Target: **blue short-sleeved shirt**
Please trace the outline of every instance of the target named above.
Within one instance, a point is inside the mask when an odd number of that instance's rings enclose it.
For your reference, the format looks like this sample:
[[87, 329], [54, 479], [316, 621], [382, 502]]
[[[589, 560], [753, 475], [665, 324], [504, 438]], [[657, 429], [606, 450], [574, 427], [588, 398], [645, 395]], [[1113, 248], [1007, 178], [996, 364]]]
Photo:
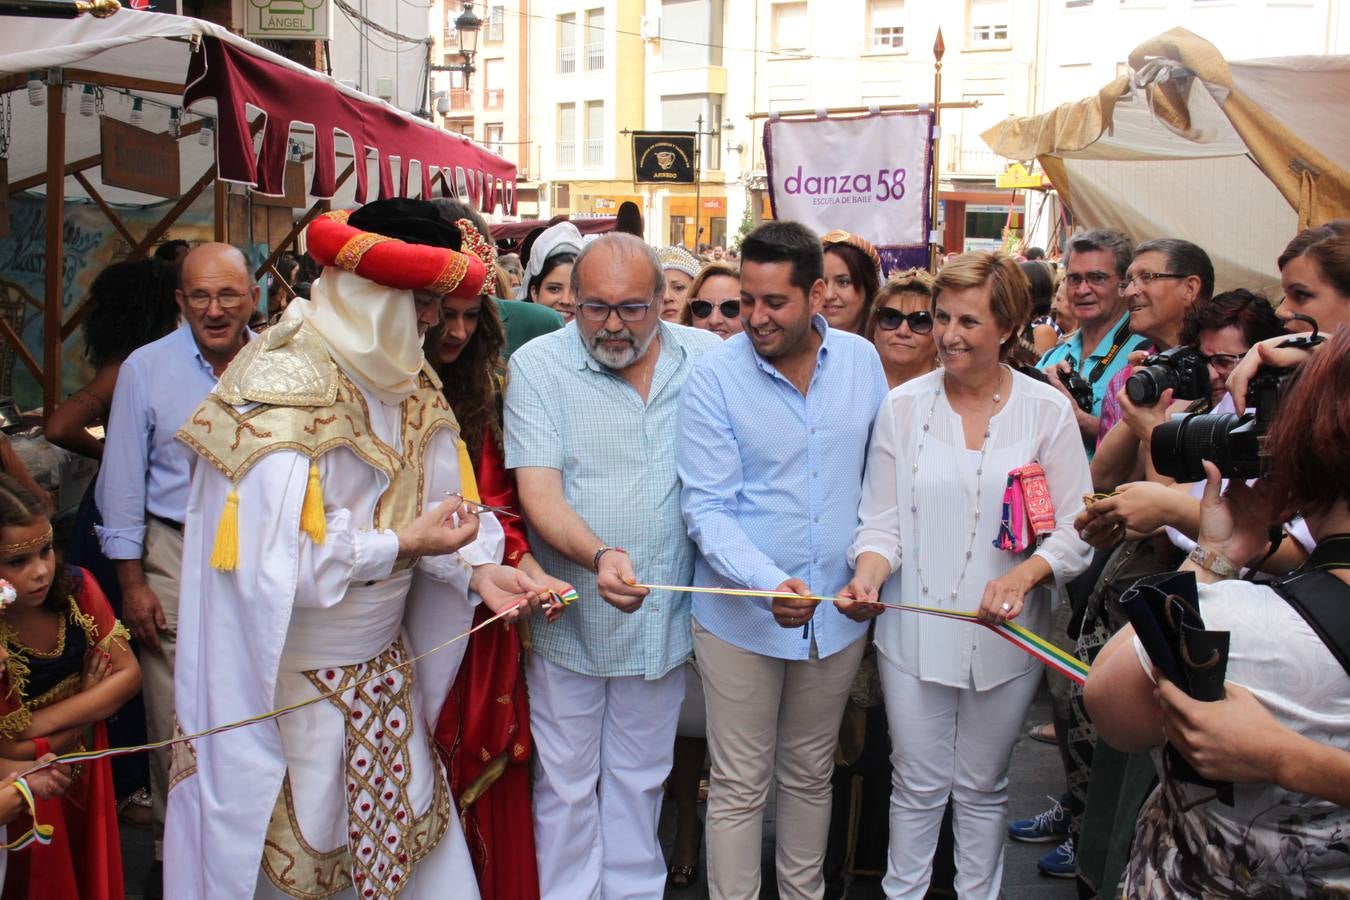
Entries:
[[[683, 524], [675, 456], [678, 397], [697, 357], [722, 343], [713, 333], [668, 323], [660, 323], [660, 354], [646, 404], [623, 379], [594, 360], [583, 344], [575, 321], [560, 330], [535, 338], [512, 355], [505, 407], [505, 447], [507, 468], [543, 467], [561, 470], [565, 499], [601, 541], [627, 550], [637, 577], [645, 583], [689, 585], [693, 570], [694, 549]], [[691, 653], [690, 603], [688, 594], [656, 591], [632, 614], [622, 613], [598, 596], [595, 572], [570, 560], [529, 529], [531, 550], [546, 571], [576, 587], [580, 598], [558, 622], [548, 623], [536, 616], [532, 633], [534, 650], [552, 663], [575, 672], [596, 677], [641, 676], [655, 680], [684, 662]]]
[[1113, 345], [1115, 337], [1122, 327], [1128, 327], [1129, 315], [1127, 311], [1113, 324], [1106, 334], [1088, 354], [1084, 354], [1081, 331], [1076, 331], [1060, 343], [1046, 352], [1038, 362], [1037, 368], [1044, 369], [1070, 358], [1074, 361], [1076, 370], [1089, 380], [1093, 393], [1093, 404], [1092, 415], [1100, 417], [1109, 382], [1114, 376], [1128, 365], [1128, 357], [1131, 352], [1143, 347], [1148, 340], [1140, 335], [1128, 334], [1122, 347], [1094, 379], [1089, 377], [1109, 353]]

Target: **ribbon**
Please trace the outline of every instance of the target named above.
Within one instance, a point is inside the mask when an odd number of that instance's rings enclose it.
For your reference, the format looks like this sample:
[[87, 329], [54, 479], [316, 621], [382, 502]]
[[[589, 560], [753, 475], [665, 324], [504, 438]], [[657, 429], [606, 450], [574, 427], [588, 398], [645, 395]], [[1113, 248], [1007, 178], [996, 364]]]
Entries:
[[0, 845], [0, 849], [8, 851], [17, 851], [25, 849], [33, 843], [47, 845], [51, 844], [54, 831], [54, 826], [41, 824], [37, 821], [36, 802], [33, 794], [25, 779], [20, 775], [9, 785], [18, 791], [27, 806], [33, 825], [25, 834], [9, 843]]
[[[895, 604], [878, 601], [860, 601], [887, 608], [969, 622], [985, 627], [1060, 674], [1081, 686], [1085, 683], [1090, 666], [1026, 628], [1010, 621], [997, 625], [985, 622], [973, 611], [951, 610], [907, 604]], [[783, 592], [724, 588], [643, 584], [633, 584], [644, 589], [750, 597], [816, 600], [829, 603], [848, 598], [811, 595], [807, 596]]]
[[[317, 703], [331, 699], [374, 680], [380, 679], [393, 672], [407, 667], [468, 637], [527, 605], [527, 601], [522, 599], [465, 632], [404, 661], [337, 690], [326, 692], [293, 704], [233, 722], [220, 725], [195, 733], [140, 745], [70, 753], [39, 763], [20, 773], [20, 778], [53, 765], [91, 762], [103, 759], [160, 749], [275, 719]], [[576, 599], [575, 590], [561, 594], [552, 593], [564, 606]]]

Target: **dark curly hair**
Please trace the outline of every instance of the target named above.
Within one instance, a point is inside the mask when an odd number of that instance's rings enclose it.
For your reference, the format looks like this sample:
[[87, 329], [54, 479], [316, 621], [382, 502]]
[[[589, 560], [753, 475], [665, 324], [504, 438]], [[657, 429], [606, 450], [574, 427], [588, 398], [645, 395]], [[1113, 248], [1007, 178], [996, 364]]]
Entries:
[[90, 310], [84, 322], [85, 356], [95, 368], [122, 361], [134, 350], [167, 334], [177, 326], [178, 308], [175, 301], [176, 273], [172, 266], [152, 259], [114, 263], [106, 267], [95, 279], [90, 290]]
[[[444, 393], [457, 419], [472, 462], [478, 469], [485, 436], [491, 434], [498, 445], [502, 447], [502, 418], [501, 401], [506, 375], [502, 354], [506, 344], [505, 331], [495, 302], [486, 294], [482, 299], [477, 327], [457, 359], [448, 365], [442, 365], [436, 355], [441, 333], [440, 327], [429, 329], [424, 344], [424, 353], [442, 381]], [[433, 201], [453, 221], [468, 219], [486, 240], [491, 241], [488, 225], [477, 212], [465, 204], [447, 199]]]

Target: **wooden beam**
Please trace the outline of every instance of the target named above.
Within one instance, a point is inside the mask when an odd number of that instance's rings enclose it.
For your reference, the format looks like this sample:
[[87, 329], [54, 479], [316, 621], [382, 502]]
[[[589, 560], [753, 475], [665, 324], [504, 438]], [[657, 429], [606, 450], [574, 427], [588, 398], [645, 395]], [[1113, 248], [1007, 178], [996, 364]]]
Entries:
[[[255, 280], [260, 279], [268, 270], [272, 268], [286, 248], [291, 245], [303, 229], [317, 216], [327, 211], [330, 205], [330, 200], [319, 200], [302, 216], [290, 230], [287, 235], [270, 253], [268, 257], [264, 262], [255, 272]], [[342, 187], [355, 171], [355, 161], [347, 167], [335, 184], [334, 193]]]
[[[820, 111], [813, 109], [800, 109], [777, 112], [751, 112], [746, 118], [753, 120], [771, 117], [775, 114], [782, 118], [795, 117], [817, 117]], [[823, 111], [827, 115], [860, 115], [870, 113], [871, 107], [865, 106], [830, 108]], [[908, 111], [915, 111], [927, 106], [931, 108], [932, 104], [897, 104], [879, 105], [879, 112]], [[941, 109], [958, 109], [979, 108], [981, 104], [977, 101], [944, 101], [937, 105]]]
[[58, 81], [47, 86], [47, 170], [45, 208], [44, 310], [42, 335], [43, 355], [43, 376], [41, 380], [44, 404], [44, 420], [51, 415], [60, 399], [62, 334], [61, 323], [64, 288], [64, 190], [65, 172], [61, 162], [65, 159], [66, 131], [63, 84]]
[[82, 186], [129, 246], [135, 246], [137, 241], [117, 214], [99, 193], [93, 185], [82, 172], [74, 172], [74, 176], [77, 182]]
[[0, 317], [0, 336], [14, 348], [18, 357], [30, 371], [35, 380], [42, 382], [42, 368], [23, 343], [21, 339], [7, 320]]
[[[44, 171], [9, 184], [8, 189], [11, 195], [43, 184], [48, 180], [48, 173]], [[64, 167], [63, 177], [75, 174], [75, 173], [99, 166], [102, 160], [101, 153], [68, 163]]]
[[0, 93], [7, 93], [18, 89], [26, 85], [28, 76], [24, 73], [16, 73], [9, 75], [0, 77]]
[[156, 225], [151, 228], [138, 244], [134, 246], [128, 257], [129, 261], [145, 257], [149, 248], [161, 238], [181, 215], [216, 178], [216, 167], [214, 163], [201, 177], [175, 204]]
[[72, 68], [63, 68], [63, 77], [67, 83], [74, 82], [152, 93], [157, 93], [181, 96], [186, 86], [182, 83], [161, 81], [145, 78]]
[[225, 182], [217, 178], [214, 185], [213, 197], [214, 227], [214, 240], [218, 243], [225, 243], [227, 239], [227, 214], [228, 194]]

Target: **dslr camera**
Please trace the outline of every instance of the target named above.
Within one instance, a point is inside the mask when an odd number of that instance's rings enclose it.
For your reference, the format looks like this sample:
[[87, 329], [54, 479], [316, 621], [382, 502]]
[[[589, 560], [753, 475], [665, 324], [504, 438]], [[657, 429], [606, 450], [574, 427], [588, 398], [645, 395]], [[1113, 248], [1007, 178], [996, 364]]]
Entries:
[[[1207, 478], [1202, 463], [1206, 458], [1214, 463], [1225, 478], [1252, 479], [1261, 475], [1265, 439], [1276, 411], [1284, 384], [1294, 368], [1262, 366], [1248, 384], [1247, 399], [1252, 411], [1239, 415], [1229, 413], [1180, 415], [1154, 429], [1151, 440], [1151, 457], [1156, 471], [1180, 482], [1195, 482]], [[1298, 315], [1294, 317], [1311, 323], [1313, 333], [1292, 336], [1279, 346], [1310, 348], [1326, 340], [1318, 334], [1317, 323], [1309, 317]]]
[[1209, 396], [1211, 387], [1207, 363], [1202, 355], [1194, 347], [1178, 346], [1163, 352], [1151, 355], [1131, 374], [1126, 383], [1126, 391], [1131, 401], [1138, 406], [1154, 406], [1166, 390], [1172, 389], [1174, 399], [1185, 400], [1198, 400]]
[[1084, 413], [1093, 414], [1094, 404], [1094, 397], [1091, 385], [1077, 369], [1074, 357], [1068, 357], [1069, 367], [1067, 372], [1061, 370], [1059, 374], [1060, 382], [1068, 392], [1076, 404]]

